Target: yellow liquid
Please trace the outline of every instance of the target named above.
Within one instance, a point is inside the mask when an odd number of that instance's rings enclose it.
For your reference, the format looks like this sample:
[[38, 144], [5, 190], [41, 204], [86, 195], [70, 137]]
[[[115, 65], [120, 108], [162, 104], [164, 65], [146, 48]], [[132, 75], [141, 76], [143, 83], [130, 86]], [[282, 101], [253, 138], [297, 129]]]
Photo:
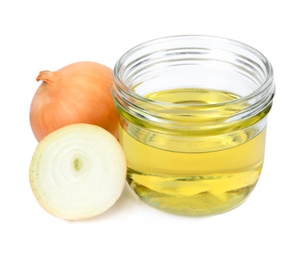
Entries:
[[[244, 202], [253, 189], [257, 182], [263, 165], [265, 138], [265, 130], [248, 132], [256, 134], [247, 138], [241, 138], [247, 135], [243, 128], [230, 137], [225, 138], [225, 148], [221, 149], [221, 141], [223, 134], [219, 133], [218, 137], [210, 142], [210, 150], [206, 145], [206, 136], [197, 137], [205, 152], [200, 151], [202, 147], [198, 147], [198, 143], [193, 141], [195, 137], [191, 131], [191, 140], [184, 138], [178, 142], [178, 149], [174, 149], [176, 142], [169, 142], [167, 135], [156, 132], [153, 126], [144, 124], [133, 133], [129, 131], [129, 122], [127, 127], [121, 120], [120, 133], [120, 141], [125, 152], [128, 166], [127, 180], [133, 190], [147, 203], [162, 210], [177, 214], [190, 215], [209, 215], [221, 213], [232, 209]], [[183, 104], [210, 103], [218, 103], [233, 100], [239, 97], [230, 93], [198, 89], [183, 89], [179, 90], [165, 91], [151, 94], [145, 97], [151, 99]], [[218, 119], [216, 112], [210, 120], [224, 120], [225, 110]], [[182, 151], [182, 147], [189, 147], [188, 152]], [[189, 137], [189, 131], [182, 134]], [[148, 138], [148, 130], [153, 132]], [[218, 150], [214, 148], [215, 140]], [[192, 148], [197, 146], [196, 153]], [[208, 114], [204, 113], [204, 116], [210, 117]], [[232, 113], [237, 109], [232, 108]], [[225, 136], [230, 133], [225, 132]]]

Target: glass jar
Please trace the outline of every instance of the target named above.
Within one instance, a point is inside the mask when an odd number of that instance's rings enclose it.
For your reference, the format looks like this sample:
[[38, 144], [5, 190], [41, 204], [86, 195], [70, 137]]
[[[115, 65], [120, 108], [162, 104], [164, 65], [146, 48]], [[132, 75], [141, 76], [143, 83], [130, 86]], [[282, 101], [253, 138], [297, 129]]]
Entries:
[[155, 207], [168, 212], [185, 215], [210, 215], [226, 212], [238, 206], [245, 201], [256, 185], [263, 165], [264, 157], [267, 116], [271, 108], [275, 89], [271, 64], [261, 53], [249, 46], [233, 40], [209, 36], [187, 35], [162, 38], [143, 43], [126, 52], [117, 62], [114, 69], [114, 79], [112, 89], [115, 105], [119, 113], [119, 122], [120, 142], [127, 157], [127, 181], [134, 192], [147, 203]]

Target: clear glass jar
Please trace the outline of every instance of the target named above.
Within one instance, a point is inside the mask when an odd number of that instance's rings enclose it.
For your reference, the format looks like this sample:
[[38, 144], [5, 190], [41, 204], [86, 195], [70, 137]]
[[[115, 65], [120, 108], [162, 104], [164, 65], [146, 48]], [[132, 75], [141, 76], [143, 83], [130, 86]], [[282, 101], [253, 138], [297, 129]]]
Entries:
[[127, 181], [136, 194], [150, 205], [171, 213], [187, 215], [210, 215], [225, 212], [234, 208], [244, 202], [255, 186], [261, 173], [264, 157], [267, 116], [271, 108], [275, 89], [271, 64], [261, 53], [249, 46], [233, 40], [209, 36], [187, 35], [169, 37], [153, 40], [137, 46], [125, 53], [115, 65], [112, 91], [116, 107], [119, 113], [120, 142], [125, 152], [128, 166]]

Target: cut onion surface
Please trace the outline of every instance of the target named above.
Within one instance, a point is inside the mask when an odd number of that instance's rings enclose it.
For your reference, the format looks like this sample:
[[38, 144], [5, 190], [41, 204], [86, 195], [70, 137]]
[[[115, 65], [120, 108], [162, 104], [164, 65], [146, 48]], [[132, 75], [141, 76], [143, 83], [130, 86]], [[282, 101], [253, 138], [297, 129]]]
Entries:
[[30, 184], [34, 194], [40, 205], [51, 214], [62, 219], [73, 220], [87, 219], [99, 215], [109, 209], [119, 198], [123, 190], [126, 177], [126, 161], [124, 153], [121, 146], [114, 136], [99, 126], [88, 124], [72, 124], [61, 128], [47, 135], [37, 146], [31, 161], [29, 176], [30, 180]]

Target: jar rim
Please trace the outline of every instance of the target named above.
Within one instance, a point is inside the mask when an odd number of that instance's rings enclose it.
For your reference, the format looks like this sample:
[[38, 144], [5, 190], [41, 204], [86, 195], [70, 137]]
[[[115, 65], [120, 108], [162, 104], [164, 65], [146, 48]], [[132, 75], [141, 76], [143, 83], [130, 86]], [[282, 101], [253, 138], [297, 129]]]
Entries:
[[[233, 100], [210, 104], [190, 104], [191, 106], [202, 107], [212, 107], [219, 106], [241, 102], [245, 102], [254, 98], [267, 90], [271, 85], [273, 89], [269, 92], [274, 93], [275, 91], [275, 87], [273, 83], [274, 79], [273, 74], [273, 69], [271, 64], [267, 58], [259, 51], [253, 47], [249, 45], [239, 41], [227, 38], [215, 36], [207, 35], [203, 35], [191, 34], [189, 35], [178, 35], [168, 36], [146, 41], [135, 46], [130, 49], [123, 54], [118, 60], [115, 65], [113, 72], [114, 79], [115, 83], [124, 93], [132, 98], [142, 102], [148, 102], [154, 104], [158, 106], [165, 106], [171, 103], [163, 101], [155, 100], [151, 99], [139, 94], [130, 88], [126, 86], [124, 82], [119, 75], [120, 73], [121, 66], [131, 55], [136, 53], [142, 49], [147, 48], [148, 46], [160, 44], [164, 42], [172, 41], [185, 40], [203, 40], [210, 41], [214, 42], [213, 45], [217, 43], [224, 43], [232, 45], [242, 49], [244, 49], [253, 54], [261, 60], [263, 64], [266, 69], [267, 76], [266, 78], [259, 87], [250, 93]], [[183, 105], [179, 103], [174, 105], [172, 102], [172, 106], [180, 108]]]

